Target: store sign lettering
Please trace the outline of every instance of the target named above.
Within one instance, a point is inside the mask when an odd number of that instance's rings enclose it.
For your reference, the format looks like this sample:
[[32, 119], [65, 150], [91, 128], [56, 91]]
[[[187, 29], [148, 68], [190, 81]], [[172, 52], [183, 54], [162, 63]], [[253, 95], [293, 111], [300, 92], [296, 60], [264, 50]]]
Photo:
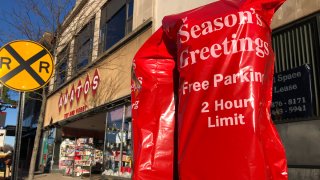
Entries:
[[67, 88], [66, 91], [64, 95], [63, 99], [61, 99], [63, 102], [64, 108], [66, 109], [69, 97], [68, 90]]
[[96, 92], [100, 82], [100, 78], [98, 70], [96, 69], [92, 78], [92, 80], [90, 80], [90, 77], [88, 73], [85, 80], [83, 83], [80, 79], [77, 84], [78, 85], [72, 84], [72, 85], [70, 89], [70, 93], [67, 88], [64, 93], [61, 94], [59, 100], [58, 104], [59, 112], [60, 112], [63, 106], [64, 107], [65, 111], [69, 103], [70, 109], [73, 105], [73, 103], [75, 99], [78, 105], [79, 103], [82, 95], [83, 93], [84, 100], [87, 100], [88, 95], [91, 89], [92, 96], [96, 96]]
[[71, 108], [74, 100], [75, 92], [75, 90], [74, 85], [73, 83], [70, 93], [70, 98], [69, 103], [70, 101], [70, 106]]
[[73, 110], [69, 112], [64, 114], [64, 118], [66, 119], [67, 118], [83, 112], [87, 110], [87, 105], [83, 105], [85, 106], [80, 107], [75, 110]]
[[77, 103], [79, 103], [80, 97], [82, 93], [82, 84], [80, 80], [79, 80], [76, 90], [76, 99]]
[[90, 85], [90, 80], [88, 75], [87, 75], [84, 85], [84, 99], [87, 100], [87, 96], [89, 91]]

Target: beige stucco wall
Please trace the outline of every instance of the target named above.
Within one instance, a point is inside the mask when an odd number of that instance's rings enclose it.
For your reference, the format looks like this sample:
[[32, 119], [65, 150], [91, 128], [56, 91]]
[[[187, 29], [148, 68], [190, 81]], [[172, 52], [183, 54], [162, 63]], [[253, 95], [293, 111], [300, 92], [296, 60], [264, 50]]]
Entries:
[[204, 5], [217, 1], [218, 0], [154, 0], [154, 6], [155, 8], [153, 13], [154, 19], [154, 28], [156, 29], [160, 27], [164, 16], [179, 13], [185, 11]]
[[[320, 0], [287, 0], [282, 6], [276, 13], [273, 18], [272, 27], [273, 29], [289, 23], [295, 20], [313, 13], [320, 10]], [[154, 21], [154, 28], [156, 29], [161, 26], [161, 22], [164, 16], [181, 12], [203, 5], [214, 2], [218, 0], [205, 0], [197, 1], [183, 0], [150, 0], [150, 4], [153, 1], [154, 5], [153, 15]]]
[[[45, 116], [44, 127], [48, 126], [52, 118], [52, 123], [54, 123], [65, 119], [65, 114], [75, 110], [80, 107], [87, 106], [86, 110], [92, 109], [94, 107], [107, 103], [111, 101], [125, 96], [130, 94], [131, 66], [132, 59], [136, 52], [151, 34], [151, 27], [150, 29], [141, 34], [124, 46], [90, 69], [85, 73], [78, 78], [74, 80], [69, 83], [63, 88], [52, 95], [48, 98], [47, 103]], [[87, 100], [84, 99], [83, 92], [82, 93], [80, 100], [78, 104], [75, 100], [71, 106], [67, 104], [66, 108], [62, 107], [59, 112], [59, 105], [58, 107], [60, 95], [64, 93], [68, 90], [69, 94], [73, 84], [74, 84], [76, 87], [80, 79], [83, 85], [88, 73], [91, 81], [92, 81], [93, 74], [96, 69], [98, 69], [100, 76], [100, 83], [95, 97], [90, 96], [92, 95], [91, 88], [89, 91]]]
[[133, 29], [137, 28], [138, 27], [146, 21], [150, 19], [152, 19], [153, 9], [154, 0], [134, 0], [134, 12], [133, 17], [134, 15], [133, 22]]
[[[74, 39], [78, 32], [93, 18], [95, 18], [94, 36], [92, 54], [92, 61], [96, 60], [98, 52], [98, 46], [97, 46], [99, 39], [100, 21], [101, 7], [108, 1], [106, 0], [88, 0], [88, 1], [80, 11], [76, 13], [76, 16], [74, 16], [71, 22], [65, 28], [58, 39], [59, 41], [54, 57], [54, 61], [56, 65], [57, 63], [57, 55], [68, 45], [70, 45], [69, 52], [69, 60], [68, 64], [69, 68], [67, 74], [68, 74], [67, 78], [68, 80], [71, 76], [71, 70], [73, 54], [74, 48], [73, 50], [74, 44]], [[49, 90], [52, 91], [53, 89], [55, 77], [54, 77], [50, 80], [49, 86]], [[71, 18], [71, 14], [73, 14], [76, 9], [76, 7], [75, 7], [66, 19]], [[54, 76], [55, 76], [55, 72], [54, 71]]]
[[276, 13], [273, 18], [272, 26], [271, 26], [273, 29], [289, 23], [294, 21], [295, 20], [303, 17], [318, 11], [320, 10], [320, 0], [287, 0], [280, 8]]
[[[89, 20], [90, 20], [97, 15], [96, 14], [101, 12], [100, 10], [103, 5], [105, 4], [106, 0], [98, 0], [100, 1], [94, 0], [88, 0], [88, 1], [85, 6], [81, 9], [81, 11], [77, 13], [77, 14], [74, 18], [61, 35], [61, 37], [58, 48], [58, 53], [62, 50], [65, 45], [69, 43], [74, 36], [83, 28], [83, 26], [87, 24]], [[98, 30], [100, 29], [95, 29], [95, 31]], [[99, 15], [98, 15], [99, 17], [101, 16]]]
[[[129, 43], [117, 50], [112, 54], [105, 58], [94, 67], [88, 70], [82, 75], [80, 77], [69, 82], [62, 88], [50, 96], [47, 102], [44, 127], [48, 125], [52, 119], [52, 123], [65, 119], [67, 113], [71, 112], [81, 107], [86, 106], [86, 110], [106, 103], [116, 99], [130, 94], [131, 64], [131, 60], [138, 49], [151, 34], [152, 33], [151, 28], [129, 42]], [[67, 44], [70, 45], [69, 52], [69, 67], [67, 81], [70, 81], [72, 77], [71, 70], [72, 61], [74, 50], [74, 37], [93, 17], [95, 19], [93, 43], [92, 62], [102, 58], [98, 54], [101, 8], [108, 0], [88, 0], [87, 4], [75, 15], [70, 23], [65, 29], [61, 36], [56, 54], [58, 54]], [[88, 98], [85, 100], [82, 92], [81, 98], [79, 102], [74, 101], [72, 107], [68, 104], [65, 109], [64, 105], [59, 112], [59, 105], [60, 95], [68, 91], [69, 95], [73, 84], [75, 88], [80, 80], [83, 85], [88, 74], [92, 82], [93, 74], [97, 68], [101, 78], [99, 87], [96, 96], [92, 98], [92, 94], [90, 91]], [[148, 20], [152, 18], [153, 0], [135, 0], [133, 16], [133, 30], [134, 30]], [[50, 90], [53, 91], [54, 78], [52, 78], [51, 83]], [[57, 61], [56, 55], [54, 60]]]

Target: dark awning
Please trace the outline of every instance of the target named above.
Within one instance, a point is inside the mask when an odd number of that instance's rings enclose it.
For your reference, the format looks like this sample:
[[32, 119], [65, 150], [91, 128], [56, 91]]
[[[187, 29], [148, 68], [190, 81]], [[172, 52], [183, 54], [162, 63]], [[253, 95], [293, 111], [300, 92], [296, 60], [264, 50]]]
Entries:
[[[16, 126], [12, 125], [8, 125], [3, 129], [6, 129], [7, 133], [6, 131], [6, 136], [15, 136], [15, 132]], [[31, 129], [27, 127], [23, 127], [22, 130], [22, 135], [24, 135]]]

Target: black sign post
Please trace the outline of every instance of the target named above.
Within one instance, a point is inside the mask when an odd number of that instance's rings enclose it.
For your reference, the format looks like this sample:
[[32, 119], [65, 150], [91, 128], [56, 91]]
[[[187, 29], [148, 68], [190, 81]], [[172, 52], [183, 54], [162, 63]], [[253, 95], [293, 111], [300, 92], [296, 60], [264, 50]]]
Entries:
[[286, 71], [280, 73], [276, 73], [274, 76], [273, 95], [272, 106], [271, 108], [272, 118], [275, 122], [279, 122], [285, 119], [289, 119], [298, 118], [308, 117], [312, 116], [313, 112], [312, 99], [311, 80], [311, 76], [310, 69], [309, 65], [305, 65]]
[[18, 115], [16, 127], [15, 132], [15, 138], [16, 136], [15, 142], [13, 158], [12, 171], [11, 180], [17, 180], [19, 176], [19, 164], [20, 154], [21, 144], [22, 128], [22, 124], [24, 111], [25, 101], [25, 92], [20, 92], [19, 105], [18, 111]]
[[[7, 44], [0, 48], [0, 79], [1, 83], [10, 88], [14, 90], [20, 91], [20, 95], [18, 117], [15, 133], [16, 138], [13, 159], [13, 163], [12, 174], [11, 179], [14, 180], [18, 179], [19, 165], [22, 129], [22, 125], [25, 101], [25, 92], [33, 91], [45, 86], [49, 81], [52, 76], [54, 68], [54, 63], [53, 58], [49, 51], [44, 47], [36, 42], [31, 41], [27, 40], [20, 40], [16, 41], [13, 41]], [[32, 177], [34, 172], [34, 163], [30, 163], [30, 173], [29, 177]], [[41, 131], [37, 131], [35, 142], [36, 145], [39, 141]], [[34, 145], [34, 149], [32, 153], [32, 158], [36, 156], [38, 146]], [[16, 62], [17, 66], [13, 68], [12, 62]], [[28, 56], [24, 58], [23, 54], [28, 54]], [[22, 73], [27, 73], [27, 75]]]

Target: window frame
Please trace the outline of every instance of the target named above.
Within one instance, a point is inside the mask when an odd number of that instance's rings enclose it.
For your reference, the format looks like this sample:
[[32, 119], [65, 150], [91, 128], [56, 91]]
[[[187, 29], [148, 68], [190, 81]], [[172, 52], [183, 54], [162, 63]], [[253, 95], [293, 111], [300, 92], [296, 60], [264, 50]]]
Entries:
[[[74, 48], [72, 64], [72, 75], [73, 75], [77, 74], [80, 70], [84, 69], [89, 65], [92, 60], [93, 47], [94, 33], [95, 21], [95, 17], [94, 17], [85, 24], [79, 32], [75, 35], [74, 40]], [[87, 55], [87, 59], [83, 58], [85, 56], [81, 56], [81, 53], [85, 54]], [[84, 65], [80, 65], [85, 61], [87, 61]], [[88, 53], [84, 53], [86, 50], [88, 50]]]
[[[70, 51], [70, 46], [68, 45], [62, 49], [57, 56], [57, 64], [55, 68], [56, 74], [54, 84], [54, 89], [56, 89], [60, 87], [67, 81], [68, 71], [68, 67]], [[60, 71], [60, 69], [58, 68], [62, 67], [63, 64], [65, 64], [65, 72]], [[64, 78], [60, 78], [63, 73], [65, 73], [65, 77]]]
[[[273, 30], [272, 35], [272, 43], [275, 56], [276, 59], [274, 69], [276, 73], [280, 73], [302, 65], [307, 64], [310, 66], [311, 80], [312, 103], [313, 109], [313, 115], [308, 117], [290, 118], [284, 119], [274, 122], [277, 124], [295, 122], [312, 120], [319, 119], [320, 115], [320, 95], [319, 91], [320, 85], [320, 80], [319, 76], [320, 72], [320, 59], [320, 52], [315, 49], [320, 49], [320, 12], [315, 13], [310, 15], [299, 19], [291, 23], [285, 25]], [[299, 52], [303, 49], [308, 52]], [[303, 56], [304, 53], [308, 53], [308, 56]], [[304, 39], [305, 35], [309, 37], [308, 39]], [[309, 43], [307, 47], [304, 43]]]
[[[132, 30], [133, 16], [134, 0], [113, 0], [106, 2], [106, 3], [101, 9], [100, 30], [99, 45], [99, 49], [98, 53], [100, 54], [106, 51], [112, 47], [120, 41], [129, 34]], [[125, 14], [124, 27], [120, 27], [124, 29], [124, 36], [117, 40], [112, 44], [108, 47], [107, 46], [108, 36], [107, 32], [108, 28], [108, 23], [117, 16], [122, 9], [123, 8], [125, 8]], [[132, 5], [132, 11], [129, 15], [130, 9], [130, 5]], [[118, 8], [115, 10], [111, 10], [108, 13], [108, 9], [115, 9], [113, 8]]]

